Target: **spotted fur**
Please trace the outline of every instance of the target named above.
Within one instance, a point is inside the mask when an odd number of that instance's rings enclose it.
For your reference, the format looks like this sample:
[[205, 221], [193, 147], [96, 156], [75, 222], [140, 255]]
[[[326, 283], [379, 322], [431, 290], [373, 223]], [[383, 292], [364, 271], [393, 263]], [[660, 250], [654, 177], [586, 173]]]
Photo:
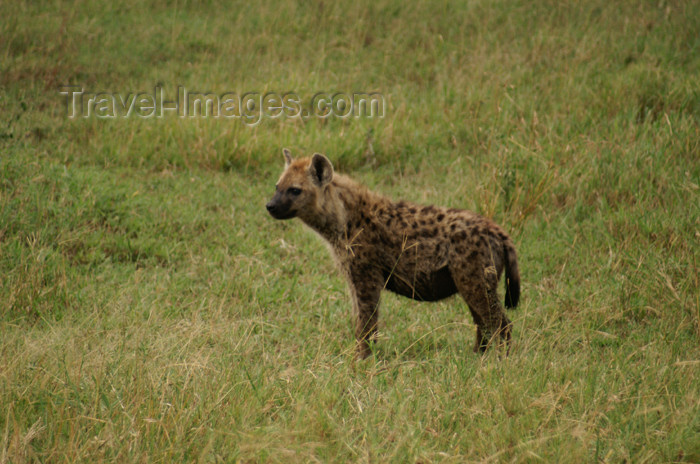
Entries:
[[267, 204], [267, 210], [276, 220], [297, 217], [326, 240], [339, 268], [347, 280], [352, 298], [359, 357], [365, 358], [371, 353], [369, 342], [377, 329], [378, 309], [381, 291], [386, 290], [420, 301], [438, 301], [458, 292], [467, 304], [477, 327], [475, 352], [484, 351], [496, 334], [509, 345], [512, 325], [497, 298], [497, 285], [501, 274], [505, 269], [506, 281], [505, 306], [511, 308], [517, 306], [520, 290], [520, 281], [514, 244], [503, 229], [490, 220], [467, 210], [418, 205], [403, 201], [395, 202], [360, 185], [348, 177], [334, 172], [331, 162], [322, 154], [315, 154], [310, 158], [293, 159], [289, 150], [284, 149], [285, 169], [277, 183], [275, 195]]

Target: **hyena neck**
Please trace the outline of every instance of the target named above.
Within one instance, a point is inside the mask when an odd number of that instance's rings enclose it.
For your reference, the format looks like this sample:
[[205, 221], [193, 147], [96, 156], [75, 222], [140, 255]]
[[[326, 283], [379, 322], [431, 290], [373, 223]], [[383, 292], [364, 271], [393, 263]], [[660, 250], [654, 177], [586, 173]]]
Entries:
[[343, 175], [335, 174], [333, 181], [325, 187], [316, 206], [318, 214], [312, 214], [307, 217], [300, 218], [333, 246], [341, 246], [348, 238], [348, 224], [354, 223], [372, 205], [376, 205], [389, 201], [382, 196], [371, 191]]

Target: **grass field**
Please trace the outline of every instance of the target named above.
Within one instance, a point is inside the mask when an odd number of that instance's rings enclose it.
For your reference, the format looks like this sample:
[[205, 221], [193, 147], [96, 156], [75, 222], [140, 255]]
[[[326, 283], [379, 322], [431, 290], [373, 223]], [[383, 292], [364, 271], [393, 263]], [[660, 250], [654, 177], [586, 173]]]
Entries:
[[[123, 2], [0, 2], [0, 463], [49, 462], [281, 462], [598, 462], [621, 463], [700, 462], [700, 4], [696, 1], [532, 1], [403, 2], [396, 0], [333, 2]], [[298, 221], [274, 222], [263, 208], [283, 167], [282, 146], [297, 154], [326, 153], [337, 169], [394, 198], [471, 209], [494, 219], [512, 233], [518, 249], [523, 291], [521, 306], [508, 314], [514, 322], [514, 341], [509, 358], [471, 353], [475, 326], [459, 297], [428, 305], [384, 294], [375, 355], [355, 362], [349, 296], [321, 241]], [[256, 125], [224, 118], [68, 117], [63, 85], [123, 96], [160, 87], [173, 99], [179, 86], [204, 92], [296, 92], [307, 104], [316, 92], [379, 92], [386, 104], [384, 117], [265, 117]]]

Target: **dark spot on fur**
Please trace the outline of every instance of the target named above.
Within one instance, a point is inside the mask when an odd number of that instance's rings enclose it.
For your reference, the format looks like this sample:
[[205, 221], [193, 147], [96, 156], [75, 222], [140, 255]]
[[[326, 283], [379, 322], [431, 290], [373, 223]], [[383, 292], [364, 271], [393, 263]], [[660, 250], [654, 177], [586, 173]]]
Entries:
[[438, 222], [442, 222], [443, 218], [444, 220], [445, 215], [441, 213], [439, 215], [438, 213], [437, 220]]

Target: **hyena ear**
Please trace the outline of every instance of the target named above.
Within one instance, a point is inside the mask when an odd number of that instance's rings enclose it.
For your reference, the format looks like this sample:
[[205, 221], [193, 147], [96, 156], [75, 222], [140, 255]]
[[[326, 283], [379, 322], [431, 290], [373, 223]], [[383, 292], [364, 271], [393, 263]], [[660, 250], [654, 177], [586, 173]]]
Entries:
[[292, 165], [293, 159], [290, 150], [286, 148], [283, 148], [283, 153], [285, 160], [285, 167], [288, 167], [291, 163]]
[[329, 159], [323, 155], [316, 152], [312, 157], [310, 166], [309, 167], [309, 172], [313, 181], [317, 186], [322, 187], [330, 183], [333, 177], [333, 168]]

